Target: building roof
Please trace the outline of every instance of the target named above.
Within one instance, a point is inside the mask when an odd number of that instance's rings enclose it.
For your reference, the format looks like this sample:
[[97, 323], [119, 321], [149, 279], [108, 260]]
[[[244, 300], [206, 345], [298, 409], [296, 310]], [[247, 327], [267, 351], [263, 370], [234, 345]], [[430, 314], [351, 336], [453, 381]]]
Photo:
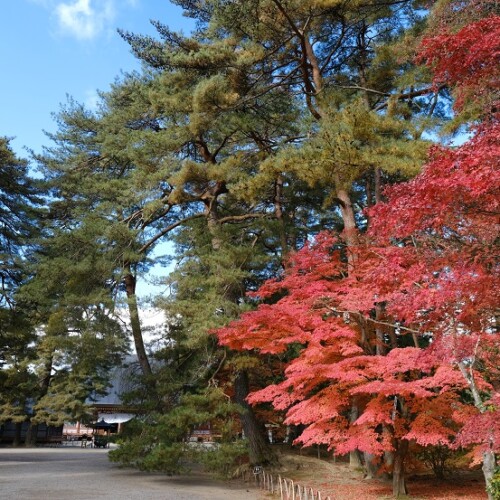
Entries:
[[110, 385], [106, 395], [92, 395], [87, 401], [87, 403], [96, 406], [123, 406], [123, 395], [134, 390], [136, 386], [137, 375], [140, 375], [140, 367], [138, 361], [137, 356], [133, 355], [129, 355], [124, 358], [122, 364], [111, 371], [110, 378]]

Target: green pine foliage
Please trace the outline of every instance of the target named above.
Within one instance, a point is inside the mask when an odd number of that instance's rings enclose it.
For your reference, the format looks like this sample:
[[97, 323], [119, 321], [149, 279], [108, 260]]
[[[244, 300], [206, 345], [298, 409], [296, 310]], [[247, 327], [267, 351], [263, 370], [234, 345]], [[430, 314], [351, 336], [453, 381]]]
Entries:
[[[224, 450], [231, 448], [228, 444], [235, 436], [235, 420], [239, 411], [238, 407], [231, 403], [225, 394], [219, 388], [208, 388], [200, 392], [189, 393], [182, 396], [175, 407], [171, 411], [163, 413], [153, 413], [135, 420], [125, 433], [119, 448], [110, 452], [110, 460], [137, 467], [142, 470], [160, 471], [172, 474], [188, 470], [193, 463], [210, 461], [213, 469], [228, 470], [238, 465], [238, 461], [244, 453], [241, 446], [235, 445], [236, 451], [222, 458], [216, 459]], [[206, 448], [196, 442], [189, 443], [188, 439], [192, 431], [198, 426], [206, 424], [211, 421], [212, 431], [219, 436], [219, 444], [225, 447], [218, 452], [212, 452], [208, 457]]]

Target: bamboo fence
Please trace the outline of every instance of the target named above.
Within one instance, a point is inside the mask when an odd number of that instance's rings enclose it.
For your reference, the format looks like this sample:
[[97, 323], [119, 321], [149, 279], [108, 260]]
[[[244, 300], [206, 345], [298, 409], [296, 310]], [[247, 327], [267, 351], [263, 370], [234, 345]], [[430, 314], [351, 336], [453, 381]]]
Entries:
[[[295, 482], [289, 479], [281, 477], [281, 475], [275, 475], [268, 473], [261, 467], [255, 467], [253, 473], [256, 485], [261, 489], [265, 490], [274, 495], [279, 495], [281, 500], [331, 500], [331, 496], [322, 496], [321, 492], [312, 488]], [[244, 477], [245, 480], [249, 479]]]

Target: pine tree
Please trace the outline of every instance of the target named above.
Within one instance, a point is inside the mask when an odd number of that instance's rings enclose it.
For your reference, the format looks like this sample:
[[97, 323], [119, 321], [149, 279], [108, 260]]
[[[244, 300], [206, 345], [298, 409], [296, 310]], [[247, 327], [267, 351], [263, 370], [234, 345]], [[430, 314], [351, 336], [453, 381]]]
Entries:
[[[28, 279], [30, 274], [27, 262], [35, 247], [35, 238], [38, 234], [39, 222], [41, 216], [39, 191], [34, 180], [28, 175], [28, 161], [19, 158], [14, 154], [8, 138], [0, 138], [0, 381], [2, 388], [0, 399], [0, 418], [1, 422], [10, 421], [19, 426], [26, 418], [26, 406], [35, 382], [30, 366], [34, 358], [34, 345], [36, 341], [35, 327], [28, 311], [17, 297], [19, 289]], [[17, 444], [20, 437], [19, 432], [15, 440]]]

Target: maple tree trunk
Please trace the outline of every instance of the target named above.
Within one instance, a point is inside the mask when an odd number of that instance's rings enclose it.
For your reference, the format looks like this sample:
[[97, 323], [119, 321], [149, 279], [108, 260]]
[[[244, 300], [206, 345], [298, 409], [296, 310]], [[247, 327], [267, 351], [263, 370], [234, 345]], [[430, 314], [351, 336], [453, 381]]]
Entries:
[[[389, 480], [391, 476], [390, 475], [389, 471], [393, 470], [394, 460], [394, 451], [385, 451], [383, 455], [383, 459], [384, 471], [381, 477], [386, 480]], [[391, 433], [390, 429], [385, 424], [382, 431], [386, 436]]]
[[[485, 411], [485, 406], [480, 392], [474, 377], [474, 373], [471, 368], [466, 366], [462, 361], [458, 365], [460, 371], [467, 382], [471, 391], [476, 408], [483, 414]], [[490, 449], [483, 454], [483, 464], [482, 469], [486, 484], [488, 486], [492, 480], [496, 467], [496, 460], [494, 452]], [[493, 495], [488, 492], [488, 496], [489, 500], [494, 500]], [[494, 442], [492, 436], [490, 436], [490, 443]]]
[[127, 302], [130, 318], [132, 333], [133, 337], [139, 364], [144, 375], [148, 377], [152, 376], [152, 372], [145, 348], [139, 316], [136, 292], [136, 277], [130, 272], [130, 268], [125, 267], [126, 273], [124, 279], [126, 290]]
[[[360, 454], [358, 450], [354, 450], [349, 453], [349, 468], [354, 469], [359, 469], [363, 467], [361, 460]], [[352, 424], [359, 416], [359, 410], [356, 402], [354, 401], [352, 404], [349, 416], [349, 422]]]
[[[375, 331], [376, 335], [376, 355], [383, 355], [387, 354], [387, 348], [384, 337], [384, 332], [382, 326], [378, 323], [376, 323]], [[375, 306], [375, 321], [382, 321], [383, 311], [383, 307], [380, 303]]]
[[406, 481], [405, 476], [405, 461], [409, 446], [408, 441], [404, 440], [399, 440], [395, 446], [396, 450], [394, 454], [393, 477], [393, 494], [396, 498], [402, 495], [407, 495]]
[[[488, 451], [483, 454], [483, 464], [482, 468], [486, 483], [486, 488], [490, 485], [496, 470], [496, 462], [495, 455], [492, 451]], [[494, 496], [487, 488], [488, 500], [495, 500]]]
[[235, 402], [244, 408], [241, 418], [242, 427], [249, 444], [249, 456], [250, 464], [255, 465], [264, 465], [272, 462], [272, 454], [268, 444], [265, 439], [263, 430], [259, 424], [251, 407], [246, 400], [249, 393], [249, 388], [248, 373], [242, 370], [237, 373], [234, 383], [235, 396]]
[[365, 471], [365, 477], [371, 479], [378, 475], [379, 466], [378, 459], [375, 455], [364, 452], [363, 455]]

